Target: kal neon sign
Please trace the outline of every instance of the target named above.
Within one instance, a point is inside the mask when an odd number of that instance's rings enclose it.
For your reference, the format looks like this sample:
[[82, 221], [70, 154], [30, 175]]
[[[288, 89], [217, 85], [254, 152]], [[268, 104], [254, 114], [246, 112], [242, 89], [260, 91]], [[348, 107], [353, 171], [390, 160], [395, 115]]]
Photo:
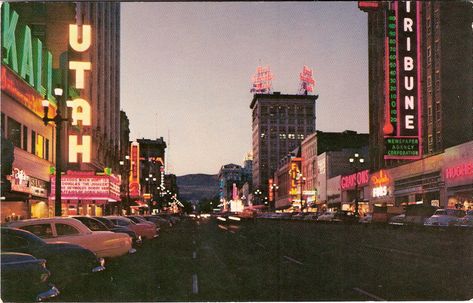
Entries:
[[[91, 162], [91, 145], [92, 143], [90, 134], [85, 134], [83, 127], [91, 127], [91, 107], [88, 101], [81, 98], [77, 98], [72, 101], [72, 125], [77, 126], [80, 130], [79, 134], [69, 134], [69, 162], [78, 163], [78, 154], [81, 154], [81, 162]], [[80, 53], [87, 51], [91, 45], [91, 25], [82, 25], [79, 29], [79, 25], [71, 24], [69, 27], [69, 44], [73, 51]], [[75, 89], [84, 89], [85, 71], [91, 71], [91, 62], [71, 61], [69, 63], [69, 69], [75, 72]], [[79, 40], [79, 32], [80, 28], [82, 33], [80, 41]]]
[[[385, 124], [383, 128], [386, 151], [384, 159], [421, 159], [421, 80], [420, 29], [420, 12], [422, 3], [418, 1], [400, 1], [394, 3], [395, 16], [388, 14], [386, 48], [386, 92], [387, 100]], [[396, 43], [392, 43], [394, 38]]]

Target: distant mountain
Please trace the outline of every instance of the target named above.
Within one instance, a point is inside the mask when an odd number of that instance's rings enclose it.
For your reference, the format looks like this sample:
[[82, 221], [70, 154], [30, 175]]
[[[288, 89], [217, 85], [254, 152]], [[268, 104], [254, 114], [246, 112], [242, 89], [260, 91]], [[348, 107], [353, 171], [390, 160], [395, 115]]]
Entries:
[[204, 198], [211, 198], [219, 194], [219, 190], [218, 179], [218, 175], [198, 174], [188, 174], [190, 175], [178, 176], [177, 179], [177, 184], [179, 189], [179, 193], [180, 197], [184, 200], [200, 200]]

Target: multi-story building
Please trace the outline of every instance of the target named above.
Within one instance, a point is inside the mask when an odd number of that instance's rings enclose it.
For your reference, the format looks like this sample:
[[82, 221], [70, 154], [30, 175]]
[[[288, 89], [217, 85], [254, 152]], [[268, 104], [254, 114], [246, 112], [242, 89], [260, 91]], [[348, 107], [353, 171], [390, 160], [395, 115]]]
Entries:
[[[370, 143], [371, 170], [378, 170], [382, 168], [401, 164], [400, 160], [384, 160], [388, 150], [384, 137], [391, 132], [388, 121], [393, 121], [394, 125], [404, 123], [405, 115], [401, 104], [400, 111], [390, 107], [388, 101], [395, 101], [393, 105], [405, 102], [403, 87], [404, 81], [401, 76], [412, 77], [417, 83], [413, 86], [418, 92], [415, 102], [418, 112], [411, 115], [418, 118], [412, 126], [420, 130], [417, 136], [420, 146], [418, 159], [423, 155], [427, 156], [442, 152], [447, 148], [473, 140], [473, 36], [472, 32], [473, 8], [471, 1], [410, 1], [411, 10], [407, 12], [405, 2], [385, 1], [359, 1], [359, 7], [368, 13], [369, 81]], [[402, 28], [401, 21], [408, 13], [415, 15], [409, 17], [413, 22], [414, 30], [410, 27]], [[413, 66], [403, 67], [407, 62], [402, 58], [413, 59]], [[411, 39], [412, 48], [407, 49], [407, 38]], [[405, 55], [408, 50], [416, 50], [417, 54]], [[411, 70], [417, 74], [408, 74]], [[399, 77], [389, 77], [390, 74]]]
[[266, 194], [268, 189], [268, 181], [276, 170], [280, 160], [287, 156], [289, 152], [297, 148], [306, 137], [315, 132], [316, 125], [315, 102], [319, 96], [309, 95], [296, 95], [282, 94], [277, 91], [272, 94], [255, 94], [250, 105], [252, 112], [252, 130], [253, 162], [253, 185], [254, 189], [259, 189]]
[[227, 164], [222, 166], [219, 172], [218, 176], [220, 187], [220, 198], [226, 200], [224, 201], [229, 201], [233, 199], [234, 185], [238, 188], [242, 186], [244, 182], [244, 178], [243, 169], [240, 165], [232, 164]]
[[154, 200], [158, 202], [160, 194], [164, 192], [165, 188], [165, 150], [167, 146], [162, 136], [154, 140], [142, 138], [135, 140], [139, 143], [140, 173], [140, 178], [141, 196], [149, 203]]
[[280, 160], [278, 167], [274, 174], [274, 184], [278, 185], [274, 189], [273, 195], [275, 200], [274, 207], [276, 209], [287, 209], [285, 208], [301, 209], [301, 202], [303, 198], [303, 183], [301, 151], [300, 146], [291, 152], [285, 157]]
[[317, 133], [315, 133], [310, 135], [302, 141], [301, 146], [302, 170], [302, 175], [306, 178], [305, 183], [303, 187], [303, 193], [308, 205], [314, 204], [316, 200], [317, 184]]

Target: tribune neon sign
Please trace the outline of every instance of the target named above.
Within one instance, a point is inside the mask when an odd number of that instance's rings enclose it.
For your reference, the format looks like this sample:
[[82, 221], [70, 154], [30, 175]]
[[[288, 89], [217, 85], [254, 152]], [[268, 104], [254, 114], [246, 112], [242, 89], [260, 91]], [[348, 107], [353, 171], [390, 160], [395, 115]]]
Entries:
[[[82, 133], [81, 131], [80, 135], [72, 134], [69, 135], [69, 162], [78, 162], [78, 154], [81, 154], [81, 162], [91, 162], [91, 136]], [[79, 26], [72, 23], [69, 27], [69, 44], [72, 49], [77, 52], [80, 53], [87, 51], [90, 47], [91, 43], [91, 25], [81, 25], [82, 35], [80, 43], [79, 40]], [[77, 98], [72, 101], [72, 125], [77, 126], [82, 130], [84, 126], [91, 126], [91, 108], [89, 102], [81, 98]], [[91, 62], [71, 61], [69, 63], [69, 69], [75, 72], [75, 89], [84, 89], [85, 71], [91, 71]]]

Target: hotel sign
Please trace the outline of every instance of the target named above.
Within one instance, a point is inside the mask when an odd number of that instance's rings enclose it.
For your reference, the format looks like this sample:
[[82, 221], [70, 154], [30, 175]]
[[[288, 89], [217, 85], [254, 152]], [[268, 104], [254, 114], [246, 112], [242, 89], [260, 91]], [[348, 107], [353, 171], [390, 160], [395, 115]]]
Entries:
[[386, 48], [386, 106], [384, 131], [386, 152], [384, 159], [421, 159], [421, 111], [420, 40], [420, 13], [421, 3], [417, 1], [400, 1], [394, 3], [394, 14], [388, 13]]
[[140, 196], [140, 185], [139, 181], [140, 177], [140, 171], [139, 148], [139, 143], [137, 142], [133, 142], [131, 143], [130, 152], [130, 169], [129, 184], [129, 188], [130, 196], [136, 197]]

